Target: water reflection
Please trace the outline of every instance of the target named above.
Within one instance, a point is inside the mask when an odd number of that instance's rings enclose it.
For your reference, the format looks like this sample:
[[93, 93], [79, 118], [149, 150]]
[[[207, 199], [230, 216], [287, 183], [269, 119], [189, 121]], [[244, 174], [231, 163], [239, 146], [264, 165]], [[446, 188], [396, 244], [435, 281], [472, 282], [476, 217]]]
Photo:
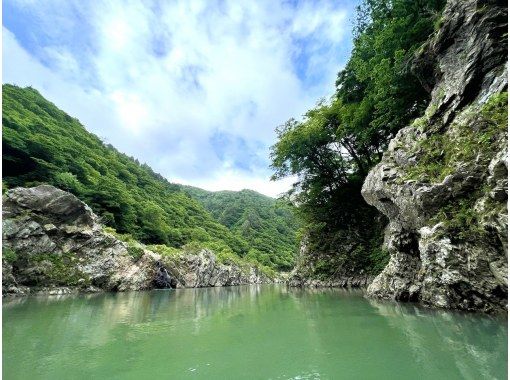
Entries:
[[350, 378], [377, 379], [386, 378], [455, 379], [506, 378], [507, 334], [506, 322], [478, 315], [432, 311], [412, 306], [366, 300], [360, 292], [335, 289], [298, 289], [275, 286], [254, 285], [237, 287], [166, 290], [162, 291], [5, 299], [3, 303], [4, 359], [4, 377], [40, 379], [71, 378], [106, 378], [132, 379], [152, 377], [221, 379], [232, 378], [257, 378], [264, 379], [315, 378]]
[[491, 317], [477, 314], [428, 309], [410, 304], [402, 304], [369, 300], [371, 306], [375, 308], [379, 314], [385, 318], [389, 326], [400, 331], [405, 336], [417, 362], [422, 363], [433, 363], [437, 356], [437, 351], [441, 352], [445, 361], [454, 363], [460, 376], [465, 379], [477, 379], [484, 378], [489, 379], [498, 378], [507, 372], [507, 363], [506, 359], [508, 350], [507, 341], [508, 332], [506, 322], [502, 317]]

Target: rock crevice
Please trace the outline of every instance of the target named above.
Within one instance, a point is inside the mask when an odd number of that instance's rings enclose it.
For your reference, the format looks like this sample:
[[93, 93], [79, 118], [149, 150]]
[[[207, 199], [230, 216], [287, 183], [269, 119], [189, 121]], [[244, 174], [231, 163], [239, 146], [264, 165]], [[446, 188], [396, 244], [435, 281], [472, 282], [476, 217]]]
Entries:
[[507, 308], [507, 161], [507, 4], [499, 1], [449, 0], [444, 11], [440, 29], [419, 51], [412, 68], [431, 92], [431, 101], [424, 115], [399, 132], [391, 142], [380, 163], [371, 170], [364, 183], [362, 194], [366, 201], [377, 208], [390, 219], [389, 236], [386, 245], [391, 257], [387, 266], [368, 287], [369, 296], [391, 299], [417, 301], [436, 307], [497, 312]]

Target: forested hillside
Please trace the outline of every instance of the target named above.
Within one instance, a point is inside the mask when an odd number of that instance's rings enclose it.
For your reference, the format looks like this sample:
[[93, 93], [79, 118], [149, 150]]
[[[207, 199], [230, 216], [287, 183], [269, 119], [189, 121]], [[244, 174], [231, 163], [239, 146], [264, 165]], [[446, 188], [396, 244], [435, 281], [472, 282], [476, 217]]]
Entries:
[[[231, 209], [236, 218], [231, 220], [211, 210], [220, 223], [192, 195], [204, 200], [199, 191], [184, 193], [180, 185], [172, 184], [145, 164], [141, 164], [135, 159], [117, 151], [113, 146], [104, 144], [100, 139], [86, 130], [77, 119], [72, 118], [45, 99], [35, 89], [3, 84], [3, 189], [18, 186], [31, 186], [42, 183], [48, 183], [71, 192], [92, 207], [106, 225], [114, 228], [120, 233], [129, 233], [136, 239], [149, 244], [163, 244], [173, 247], [179, 247], [194, 242], [210, 248], [219, 253], [234, 253], [241, 257], [248, 257], [277, 269], [288, 269], [292, 265], [295, 248], [296, 224], [288, 208], [276, 206], [272, 199], [250, 192], [251, 201], [243, 203], [246, 193], [239, 194], [236, 208]], [[250, 209], [243, 209], [245, 204]]]
[[310, 276], [336, 276], [344, 272], [357, 273], [361, 272], [378, 273], [387, 262], [387, 253], [381, 249], [385, 219], [379, 212], [364, 201], [360, 193], [363, 182], [369, 170], [380, 161], [390, 139], [411, 120], [422, 114], [431, 96], [425, 85], [426, 78], [422, 78], [412, 71], [412, 59], [423, 43], [441, 24], [440, 14], [445, 4], [445, 0], [365, 0], [359, 8], [354, 30], [354, 47], [347, 65], [338, 75], [335, 94], [312, 109], [300, 120], [292, 119], [277, 129], [278, 141], [273, 147], [271, 156], [275, 179], [297, 174], [299, 180], [288, 196], [297, 205], [308, 232], [308, 248], [310, 253], [306, 265]]
[[247, 256], [265, 265], [287, 270], [293, 267], [297, 243], [296, 232], [298, 228], [297, 220], [293, 214], [293, 209], [287, 204], [251, 190], [210, 192], [195, 187], [186, 186], [182, 188], [194, 198], [200, 201], [216, 220], [227, 227], [232, 231], [241, 236], [248, 242], [251, 248]]

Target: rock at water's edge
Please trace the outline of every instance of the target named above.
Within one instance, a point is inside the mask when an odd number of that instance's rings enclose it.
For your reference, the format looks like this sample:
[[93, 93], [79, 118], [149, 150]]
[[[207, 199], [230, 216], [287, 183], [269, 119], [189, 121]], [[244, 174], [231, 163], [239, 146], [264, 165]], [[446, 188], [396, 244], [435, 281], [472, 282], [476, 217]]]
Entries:
[[[368, 295], [381, 298], [417, 301], [435, 307], [496, 312], [507, 309], [507, 150], [507, 126], [497, 126], [497, 115], [490, 114], [488, 106], [502, 91], [507, 91], [507, 5], [502, 2], [484, 2], [473, 0], [448, 0], [443, 16], [444, 21], [440, 29], [424, 46], [414, 65], [414, 69], [432, 89], [432, 99], [424, 117], [400, 131], [391, 142], [381, 162], [371, 170], [364, 183], [362, 194], [367, 202], [376, 207], [390, 219], [387, 247], [392, 257], [385, 269], [368, 287]], [[446, 174], [435, 175], [429, 158], [434, 156]], [[442, 144], [442, 151], [433, 149]]]
[[119, 291], [164, 288], [217, 286], [272, 282], [274, 281], [254, 267], [242, 268], [217, 262], [215, 255], [207, 250], [192, 254], [183, 254], [171, 260], [140, 245], [141, 256], [130, 254], [130, 246], [113, 235], [104, 231], [99, 219], [87, 205], [71, 194], [49, 185], [42, 185], [32, 188], [17, 188], [7, 191], [3, 198], [3, 233], [2, 288], [3, 294], [26, 294], [33, 290], [65, 294], [76, 291]]

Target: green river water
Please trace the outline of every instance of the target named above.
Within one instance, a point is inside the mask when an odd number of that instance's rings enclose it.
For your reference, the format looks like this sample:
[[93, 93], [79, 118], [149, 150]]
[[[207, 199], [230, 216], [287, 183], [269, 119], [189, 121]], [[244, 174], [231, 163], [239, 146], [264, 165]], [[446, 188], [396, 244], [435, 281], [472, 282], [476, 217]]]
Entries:
[[332, 379], [504, 379], [507, 375], [507, 320], [479, 315], [429, 310], [413, 306], [365, 299], [360, 292], [340, 290], [311, 290], [289, 289], [283, 286], [253, 286], [84, 295], [61, 297], [53, 296], [3, 299], [3, 379]]

